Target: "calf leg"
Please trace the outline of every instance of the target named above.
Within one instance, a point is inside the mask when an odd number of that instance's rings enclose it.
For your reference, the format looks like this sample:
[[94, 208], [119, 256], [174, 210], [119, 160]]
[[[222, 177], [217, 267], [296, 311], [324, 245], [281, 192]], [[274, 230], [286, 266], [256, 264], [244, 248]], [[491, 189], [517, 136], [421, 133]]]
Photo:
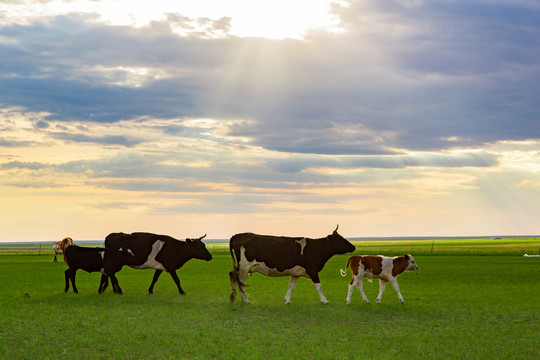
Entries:
[[370, 302], [365, 293], [363, 287], [363, 278], [360, 278], [358, 284], [357, 283], [357, 288], [361, 295], [365, 303], [369, 304]]
[[377, 299], [377, 303], [380, 303], [382, 295], [385, 290], [386, 282], [386, 280], [380, 279], [379, 280], [380, 284], [380, 288], [379, 293]]
[[351, 297], [355, 287], [357, 288], [362, 297], [365, 302], [369, 304], [369, 300], [365, 294], [363, 288], [363, 275], [359, 274], [355, 276], [354, 276], [349, 285], [347, 299], [347, 304], [350, 304]]
[[347, 304], [350, 304], [352, 294], [355, 286], [354, 283], [354, 279], [349, 283], [348, 287], [348, 291], [346, 301]]
[[354, 288], [358, 286], [358, 283], [362, 281], [362, 279], [361, 277], [357, 275], [353, 275], [353, 277], [350, 283], [349, 283], [347, 296], [346, 303], [349, 304], [350, 304], [351, 299]]
[[390, 281], [394, 288], [397, 294], [399, 299], [402, 304], [404, 303], [404, 300], [400, 292], [400, 289], [396, 278], [391, 278]]
[[290, 304], [290, 298], [292, 291], [294, 288], [299, 277], [291, 276], [288, 288], [288, 290], [285, 297], [285, 304]]
[[69, 269], [66, 269], [65, 272], [65, 292], [68, 292], [69, 288], [70, 275], [69, 274]]
[[72, 288], [73, 286], [74, 293], [78, 293], [78, 289], [76, 288], [75, 281], [76, 270], [72, 269], [73, 268], [69, 268], [65, 271], [66, 285], [65, 292], [67, 292], [69, 288], [69, 280], [71, 280]]

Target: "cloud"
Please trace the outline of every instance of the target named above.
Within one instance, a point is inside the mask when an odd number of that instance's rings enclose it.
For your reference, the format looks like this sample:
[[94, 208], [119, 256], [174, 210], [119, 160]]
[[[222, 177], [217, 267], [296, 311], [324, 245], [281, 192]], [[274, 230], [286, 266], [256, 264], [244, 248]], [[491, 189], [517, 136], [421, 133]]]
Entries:
[[[0, 35], [13, 41], [0, 43], [4, 59], [0, 68], [0, 77], [3, 84], [0, 96], [8, 104], [50, 113], [49, 118], [63, 121], [84, 120], [114, 122], [143, 116], [165, 118], [191, 117], [238, 118], [252, 121], [231, 130], [232, 135], [249, 137], [253, 144], [284, 152], [327, 154], [393, 154], [403, 149], [423, 151], [475, 146], [506, 139], [521, 140], [534, 137], [535, 120], [540, 113], [536, 80], [540, 75], [536, 62], [540, 28], [532, 15], [539, 10], [525, 5], [512, 6], [509, 17], [503, 16], [510, 5], [482, 4], [483, 9], [494, 16], [479, 16], [467, 4], [449, 6], [430, 4], [407, 7], [399, 3], [384, 6], [375, 2], [352, 2], [345, 11], [337, 13], [348, 32], [342, 34], [314, 33], [305, 41], [226, 37], [211, 39], [196, 36], [180, 37], [172, 30], [183, 18], [174, 14], [139, 29], [93, 22], [92, 17], [69, 14], [26, 25], [13, 25], [0, 28]], [[217, 29], [226, 29], [229, 20], [208, 22]], [[451, 137], [464, 140], [451, 142], [442, 140]], [[515, 19], [524, 21], [516, 26]]]
[[49, 134], [54, 138], [69, 141], [83, 143], [93, 143], [107, 145], [120, 145], [128, 147], [132, 147], [140, 143], [140, 141], [129, 139], [123, 136], [115, 135], [97, 136], [93, 136], [81, 134], [60, 133], [57, 132]]
[[1, 168], [9, 170], [10, 169], [23, 169], [36, 170], [40, 170], [45, 168], [49, 166], [46, 164], [41, 163], [37, 162], [27, 162], [15, 161], [11, 161], [6, 163], [0, 164]]
[[[540, 6], [533, 1], [428, 2], [424, 1], [353, 1], [335, 2], [331, 8], [339, 31], [314, 29], [295, 39], [239, 36], [235, 14], [205, 16], [172, 11], [149, 14], [145, 19], [134, 19], [136, 11], [125, 13], [115, 22], [98, 2], [73, 2], [60, 9], [57, 2], [38, 4], [29, 15], [20, 4], [10, 4], [0, 19], [0, 148], [6, 150], [0, 158], [0, 187], [6, 189], [2, 207], [18, 209], [19, 219], [35, 216], [38, 202], [44, 215], [53, 207], [55, 220], [73, 214], [112, 226], [173, 218], [179, 213], [192, 225], [206, 222], [208, 213], [227, 230], [236, 220], [241, 228], [248, 218], [275, 229], [275, 224], [288, 222], [288, 229], [313, 227], [339, 214], [357, 231], [388, 229], [388, 223], [397, 224], [393, 232], [436, 229], [465, 220], [468, 229], [484, 229], [536, 218], [533, 208], [522, 204], [538, 195], [539, 155]], [[53, 215], [38, 216], [50, 222]]]

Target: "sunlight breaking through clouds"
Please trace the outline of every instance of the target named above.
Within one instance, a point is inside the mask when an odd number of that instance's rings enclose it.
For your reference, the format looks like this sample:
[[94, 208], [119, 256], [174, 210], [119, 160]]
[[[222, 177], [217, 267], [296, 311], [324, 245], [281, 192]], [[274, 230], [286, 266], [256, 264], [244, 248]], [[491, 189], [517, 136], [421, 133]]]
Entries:
[[540, 198], [539, 81], [540, 9], [534, 1], [470, 2], [460, 0], [449, 3], [414, 1], [249, 1], [245, 0], [180, 2], [152, 1], [30, 0], [0, 3], [0, 211], [9, 215], [0, 220], [0, 241], [40, 238], [100, 238], [112, 231], [153, 231], [183, 236], [187, 233], [214, 232], [208, 236], [225, 238], [238, 231], [278, 232], [284, 234], [319, 234], [338, 223], [346, 236], [534, 234], [539, 213], [531, 199]]
[[208, 38], [222, 38], [226, 36], [257, 37], [264, 37], [273, 39], [292, 38], [302, 39], [309, 31], [320, 30], [335, 32], [342, 32], [339, 17], [332, 13], [332, 6], [342, 6], [339, 1], [319, 0], [276, 0], [269, 2], [256, 2], [245, 0], [233, 0], [223, 1], [201, 0], [190, 2], [178, 2], [163, 0], [155, 0], [151, 2], [136, 0], [102, 0], [98, 1], [86, 0], [78, 0], [66, 1], [62, 0], [40, 1], [28, 0], [15, 3], [0, 4], [0, 12], [4, 12], [5, 16], [0, 18], [0, 26], [14, 23], [23, 25], [51, 17], [64, 16], [74, 13], [83, 14], [92, 18], [94, 22], [109, 24], [115, 26], [128, 26], [136, 28], [147, 27], [158, 22], [168, 22], [174, 33], [183, 36], [193, 35]]

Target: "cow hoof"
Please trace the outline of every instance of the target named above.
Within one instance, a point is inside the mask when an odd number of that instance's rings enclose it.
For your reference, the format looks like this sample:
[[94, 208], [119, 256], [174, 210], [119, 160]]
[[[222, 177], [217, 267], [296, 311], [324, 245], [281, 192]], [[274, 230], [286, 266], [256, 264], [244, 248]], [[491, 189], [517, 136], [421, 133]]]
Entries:
[[287, 305], [291, 304], [291, 302], [286, 300], [285, 301], [286, 306]]
[[328, 305], [330, 303], [327, 301], [322, 301], [321, 303], [325, 305]]

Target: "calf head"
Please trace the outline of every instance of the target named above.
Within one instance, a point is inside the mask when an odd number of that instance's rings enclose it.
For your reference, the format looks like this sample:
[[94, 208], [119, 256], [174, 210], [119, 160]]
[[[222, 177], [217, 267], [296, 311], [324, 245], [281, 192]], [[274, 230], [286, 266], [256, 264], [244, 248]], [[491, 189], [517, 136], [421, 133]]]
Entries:
[[403, 257], [408, 261], [408, 265], [405, 271], [414, 271], [419, 269], [412, 255], [408, 254], [407, 254]]
[[205, 244], [201, 240], [206, 237], [206, 234], [202, 236], [202, 237], [194, 239], [188, 238], [187, 237], [186, 242], [190, 250], [192, 255], [194, 258], [208, 261], [212, 260], [212, 256], [206, 248]]
[[63, 253], [67, 247], [74, 244], [74, 243], [71, 237], [67, 237], [58, 242], [57, 248], [58, 247]]
[[354, 245], [344, 238], [337, 232], [339, 225], [338, 225], [331, 235], [327, 237], [330, 241], [332, 249], [335, 254], [343, 254], [347, 253], [352, 252], [356, 249]]

